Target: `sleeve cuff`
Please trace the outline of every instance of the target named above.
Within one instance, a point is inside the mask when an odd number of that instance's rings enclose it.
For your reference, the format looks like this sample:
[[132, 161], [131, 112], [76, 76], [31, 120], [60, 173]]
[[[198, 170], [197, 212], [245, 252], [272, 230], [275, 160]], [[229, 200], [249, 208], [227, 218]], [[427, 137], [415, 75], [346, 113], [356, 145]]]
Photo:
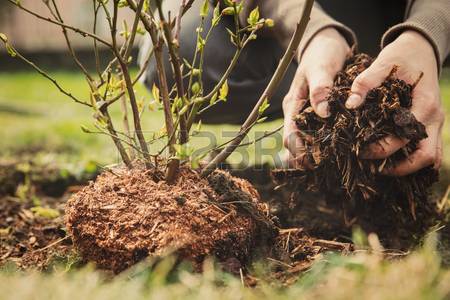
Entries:
[[443, 61], [445, 60], [445, 56], [441, 55], [439, 50], [440, 48], [436, 40], [430, 32], [429, 29], [423, 26], [419, 23], [409, 21], [396, 25], [392, 27], [387, 31], [386, 31], [381, 40], [381, 48], [385, 47], [396, 39], [399, 35], [405, 31], [410, 30], [416, 31], [426, 38], [433, 48], [435, 55], [437, 63], [438, 69], [439, 74], [440, 74], [442, 66]]
[[357, 52], [357, 40], [356, 36], [352, 30], [346, 26], [336, 21], [330, 19], [328, 22], [319, 21], [313, 22], [309, 24], [303, 37], [300, 43], [297, 56], [296, 55], [297, 62], [299, 62], [305, 50], [314, 37], [321, 31], [328, 28], [333, 28], [337, 30], [345, 39], [350, 47], [355, 49]]

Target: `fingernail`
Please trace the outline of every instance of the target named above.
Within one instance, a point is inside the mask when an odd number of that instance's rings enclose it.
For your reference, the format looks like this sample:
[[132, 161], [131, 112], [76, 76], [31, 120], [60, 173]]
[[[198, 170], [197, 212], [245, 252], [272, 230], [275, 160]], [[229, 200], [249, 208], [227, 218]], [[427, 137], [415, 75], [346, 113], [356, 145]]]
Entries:
[[362, 101], [362, 97], [360, 95], [356, 94], [351, 94], [347, 100], [345, 104], [345, 105], [348, 109], [352, 109], [356, 108], [360, 105]]
[[330, 114], [328, 105], [327, 101], [321, 101], [317, 106], [317, 112], [316, 112], [319, 116], [323, 118], [327, 118]]

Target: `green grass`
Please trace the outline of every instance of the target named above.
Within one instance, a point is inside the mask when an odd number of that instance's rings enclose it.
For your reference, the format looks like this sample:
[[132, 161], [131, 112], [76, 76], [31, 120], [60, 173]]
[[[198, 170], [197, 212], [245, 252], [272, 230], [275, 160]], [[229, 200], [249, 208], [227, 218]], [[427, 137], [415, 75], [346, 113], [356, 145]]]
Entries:
[[[72, 102], [70, 98], [63, 95], [48, 81], [37, 74], [28, 72], [20, 72], [10, 74], [0, 73], [0, 138], [1, 142], [0, 153], [4, 156], [10, 154], [14, 155], [19, 150], [39, 148], [43, 148], [47, 151], [63, 152], [63, 160], [94, 160], [101, 164], [107, 164], [115, 162], [119, 158], [109, 137], [81, 132], [80, 124], [92, 128], [92, 110]], [[88, 99], [88, 91], [82, 76], [74, 73], [59, 72], [52, 74], [65, 89], [72, 91], [79, 99]], [[144, 132], [158, 132], [164, 125], [162, 111], [146, 109], [142, 118]], [[239, 130], [239, 126], [225, 125], [203, 125], [201, 131], [210, 133], [217, 138], [217, 145], [231, 138], [226, 132]], [[256, 126], [249, 135], [252, 140], [256, 137], [256, 131], [271, 130], [279, 126], [282, 122], [278, 120]], [[274, 148], [268, 153], [277, 153], [281, 148], [281, 143], [276, 143], [272, 137], [257, 144], [268, 149]], [[210, 148], [214, 146], [206, 137], [193, 137], [191, 143], [197, 148]], [[136, 87], [138, 98], [149, 99], [150, 93], [139, 83]], [[116, 126], [121, 130], [120, 112], [117, 104], [110, 113], [118, 120]], [[248, 164], [254, 163], [254, 145], [245, 149], [250, 154]], [[230, 159], [233, 163], [241, 162], [241, 154], [235, 152]], [[155, 145], [151, 145], [151, 150], [154, 154], [163, 146], [161, 142]], [[259, 162], [266, 162], [270, 157], [266, 155]], [[149, 139], [151, 134], [147, 133]]]
[[[375, 253], [361, 252], [351, 256], [327, 255], [321, 260], [294, 285], [284, 288], [275, 282], [263, 282], [255, 289], [243, 288], [240, 279], [221, 273], [207, 263], [204, 275], [194, 274], [183, 269], [169, 276], [167, 265], [160, 264], [151, 271], [130, 272], [112, 279], [88, 267], [81, 270], [68, 270], [64, 266], [48, 273], [8, 271], [0, 271], [0, 299], [192, 299], [289, 299], [294, 298], [313, 299], [346, 299], [350, 298], [397, 299], [442, 299], [450, 297], [450, 271], [441, 265], [432, 237], [424, 246], [405, 258], [392, 261], [383, 260]], [[108, 164], [117, 160], [117, 154], [108, 137], [82, 133], [80, 124], [91, 126], [91, 110], [73, 103], [66, 97], [62, 95], [47, 81], [34, 73], [20, 72], [10, 74], [0, 73], [0, 157], [5, 159], [17, 156], [19, 151], [37, 149], [37, 156], [49, 161], [74, 162], [96, 161], [101, 164]], [[441, 83], [443, 104], [446, 110], [447, 120], [444, 126], [444, 161], [446, 168], [450, 168], [450, 132], [449, 128], [450, 110], [450, 71], [445, 69]], [[75, 95], [85, 99], [88, 95], [82, 77], [73, 73], [59, 72], [54, 74], [63, 86], [73, 91]], [[146, 111], [143, 119], [145, 128], [157, 130], [163, 126], [161, 111]], [[220, 137], [223, 130], [238, 130], [237, 126], [204, 126], [202, 130], [208, 130]], [[278, 126], [280, 120], [259, 125], [257, 130], [269, 130]], [[148, 93], [139, 85], [136, 90], [141, 97], [148, 97]], [[198, 147], [205, 146], [206, 142], [196, 139], [193, 143]], [[273, 140], [267, 140], [266, 148], [274, 145]], [[113, 116], [119, 116], [119, 110], [113, 110]], [[240, 154], [236, 154], [232, 161], [238, 161]], [[250, 154], [250, 163], [254, 163], [254, 156]], [[152, 151], [156, 151], [157, 146], [152, 146]]]
[[286, 288], [275, 282], [262, 280], [256, 288], [243, 287], [240, 278], [221, 273], [209, 260], [204, 263], [204, 273], [200, 275], [181, 269], [174, 272], [170, 272], [174, 260], [170, 257], [153, 266], [153, 272], [149, 271], [148, 264], [142, 264], [116, 277], [108, 279], [105, 275], [88, 267], [84, 269], [75, 271], [60, 269], [48, 274], [34, 272], [22, 273], [0, 273], [0, 299], [146, 299], [312, 299], [447, 299], [450, 295], [450, 271], [441, 268], [440, 260], [435, 251], [435, 236], [431, 236], [421, 249], [401, 260], [387, 261], [382, 259], [378, 247], [375, 243], [371, 251], [365, 251], [349, 256], [327, 254], [313, 266], [311, 270], [302, 276], [298, 282]]

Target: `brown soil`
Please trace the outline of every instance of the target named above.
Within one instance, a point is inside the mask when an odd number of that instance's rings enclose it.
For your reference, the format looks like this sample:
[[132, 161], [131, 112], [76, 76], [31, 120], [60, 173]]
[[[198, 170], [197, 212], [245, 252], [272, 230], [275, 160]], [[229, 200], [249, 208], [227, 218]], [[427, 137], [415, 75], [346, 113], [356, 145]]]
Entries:
[[67, 227], [79, 252], [86, 260], [95, 262], [98, 266], [118, 272], [143, 259], [148, 256], [159, 256], [175, 250], [181, 259], [191, 261], [198, 270], [205, 257], [213, 256], [220, 261], [235, 259], [244, 265], [254, 253], [254, 249], [261, 245], [272, 243], [277, 231], [268, 216], [267, 207], [260, 201], [257, 191], [246, 181], [232, 177], [223, 171], [216, 171], [210, 178], [210, 182], [199, 177], [198, 173], [186, 167], [181, 168], [180, 176], [175, 184], [169, 185], [163, 181], [156, 182], [151, 177], [149, 172], [138, 167], [131, 170], [119, 167], [111, 172], [105, 172], [69, 200], [66, 209], [66, 217]]
[[[0, 198], [0, 266], [4, 266], [9, 263], [20, 269], [29, 269], [46, 270], [59, 258], [65, 259], [72, 254], [72, 245], [71, 240], [66, 234], [63, 222], [63, 217], [51, 219], [40, 217], [34, 214], [30, 209], [32, 205], [17, 198], [9, 197]], [[49, 198], [42, 198], [43, 205], [52, 207], [57, 210], [63, 215], [64, 207], [64, 199], [61, 201]]]
[[[352, 81], [372, 63], [373, 59], [363, 53], [348, 59], [344, 68], [335, 78], [335, 83], [327, 99], [329, 103], [331, 116], [324, 120], [315, 114], [308, 102], [296, 118], [297, 125], [303, 135], [309, 161], [313, 167], [309, 170], [278, 170], [273, 173], [276, 179], [294, 192], [288, 199], [291, 219], [300, 226], [307, 227], [309, 232], [321, 231], [335, 237], [340, 236], [349, 236], [350, 229], [355, 225], [359, 225], [368, 232], [375, 232], [388, 241], [388, 246], [402, 247], [402, 240], [409, 240], [416, 235], [420, 235], [429, 228], [430, 222], [435, 220], [436, 215], [429, 197], [429, 188], [438, 178], [438, 173], [431, 166], [405, 177], [389, 177], [382, 174], [382, 170], [394, 167], [398, 162], [405, 159], [416, 149], [419, 142], [427, 136], [424, 125], [417, 121], [409, 110], [412, 103], [412, 92], [414, 87], [395, 77], [395, 68], [381, 86], [370, 91], [363, 106], [355, 110], [347, 110], [344, 104], [349, 95]], [[389, 158], [378, 160], [364, 160], [359, 156], [369, 144], [373, 143], [388, 135], [408, 139], [409, 143]], [[309, 198], [314, 199], [312, 204]], [[326, 220], [325, 224], [320, 223]]]

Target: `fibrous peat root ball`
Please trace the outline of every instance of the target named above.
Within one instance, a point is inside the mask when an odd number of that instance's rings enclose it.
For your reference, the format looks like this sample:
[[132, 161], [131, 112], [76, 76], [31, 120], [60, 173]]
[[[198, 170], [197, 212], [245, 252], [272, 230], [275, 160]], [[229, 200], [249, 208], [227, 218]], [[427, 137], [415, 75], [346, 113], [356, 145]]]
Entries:
[[[304, 141], [308, 160], [313, 166], [312, 170], [274, 171], [274, 176], [279, 180], [295, 181], [300, 190], [318, 191], [335, 201], [339, 199], [346, 205], [353, 207], [372, 201], [384, 201], [399, 210], [409, 211], [415, 219], [417, 210], [425, 211], [429, 208], [427, 198], [428, 189], [438, 179], [438, 174], [431, 166], [405, 177], [389, 177], [382, 174], [383, 170], [394, 167], [399, 162], [405, 159], [417, 149], [419, 142], [427, 137], [425, 126], [418, 121], [411, 112], [413, 86], [396, 78], [396, 67], [380, 86], [368, 92], [364, 106], [351, 111], [345, 107], [346, 100], [350, 94], [350, 89], [354, 79], [372, 63], [373, 59], [366, 54], [358, 54], [348, 59], [343, 70], [337, 74], [333, 87], [327, 97], [330, 109], [330, 118], [320, 118], [314, 112], [309, 102], [302, 108], [295, 120]], [[408, 144], [387, 159], [369, 160], [360, 158], [360, 154], [372, 143], [376, 143], [388, 135], [409, 140]]]
[[260, 202], [258, 193], [247, 181], [235, 178], [223, 171], [216, 171], [207, 179], [201, 179], [197, 172], [184, 166], [176, 183], [170, 186], [164, 181], [154, 181], [149, 171], [138, 167], [133, 169], [119, 168], [102, 174], [68, 201], [66, 211], [66, 222], [75, 246], [85, 260], [92, 261], [99, 267], [119, 272], [148, 256], [164, 255], [169, 251], [176, 251], [180, 259], [191, 261], [198, 269], [205, 257], [212, 256], [223, 262], [230, 260], [245, 264], [259, 244], [271, 243], [277, 232], [270, 219], [265, 205]]

